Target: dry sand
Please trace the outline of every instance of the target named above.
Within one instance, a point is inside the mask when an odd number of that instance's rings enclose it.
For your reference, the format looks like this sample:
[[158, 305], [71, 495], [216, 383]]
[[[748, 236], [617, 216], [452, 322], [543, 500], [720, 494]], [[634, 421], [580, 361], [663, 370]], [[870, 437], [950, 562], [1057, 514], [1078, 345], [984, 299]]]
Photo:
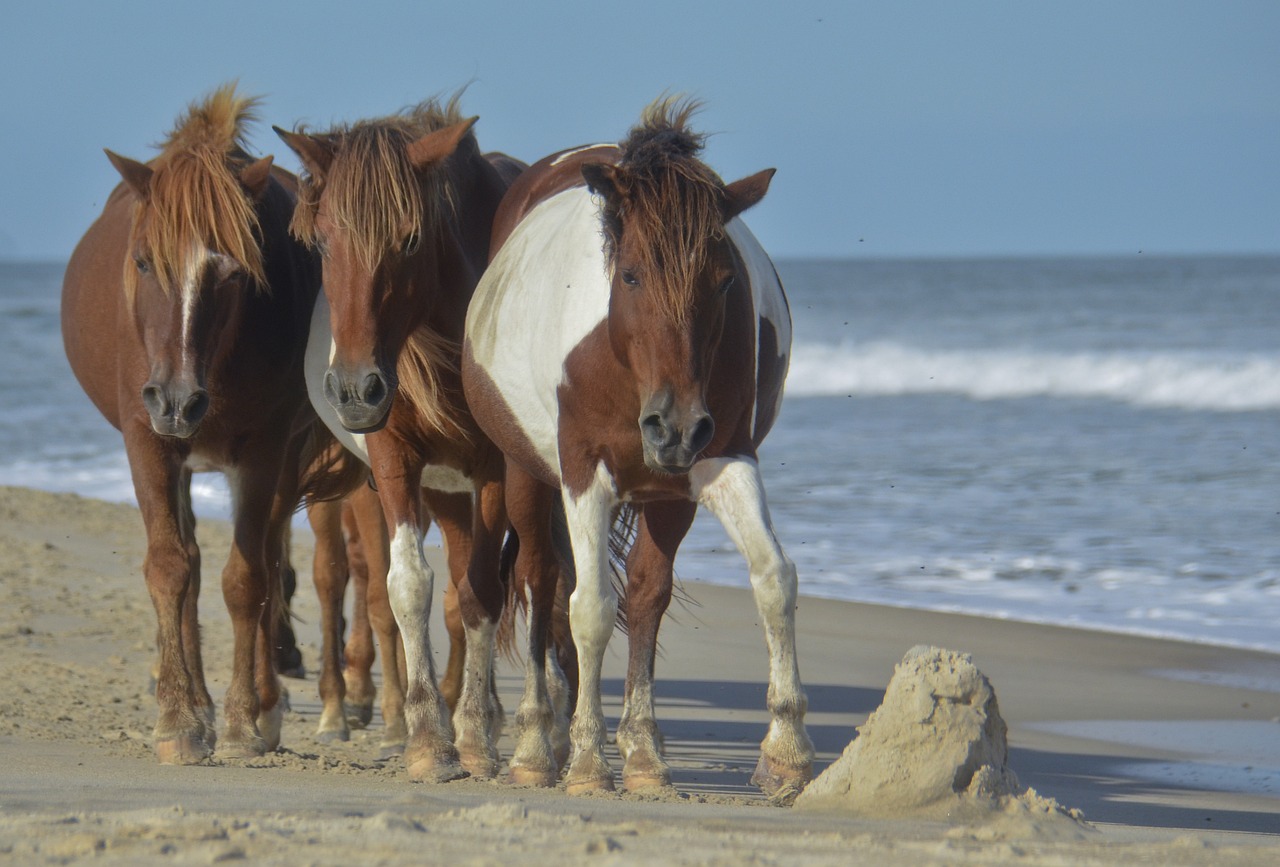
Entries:
[[[203, 864], [237, 859], [258, 863], [471, 863], [904, 864], [1280, 864], [1280, 658], [1268, 654], [966, 617], [802, 598], [798, 614], [801, 667], [810, 697], [809, 729], [818, 750], [818, 772], [835, 762], [880, 703], [902, 655], [920, 643], [966, 653], [993, 687], [1007, 732], [1009, 780], [1039, 792], [1038, 799], [1006, 798], [992, 810], [866, 810], [851, 802], [820, 811], [769, 806], [747, 784], [764, 729], [765, 650], [749, 593], [690, 582], [685, 588], [695, 604], [677, 605], [663, 631], [658, 687], [659, 711], [677, 791], [661, 797], [622, 794], [581, 798], [470, 780], [434, 787], [409, 783], [399, 761], [376, 762], [379, 721], [344, 744], [321, 746], [312, 738], [319, 708], [315, 680], [317, 606], [305, 579], [311, 550], [305, 533], [297, 533], [298, 611], [308, 679], [286, 682], [293, 696], [282, 751], [255, 761], [214, 761], [210, 766], [166, 767], [154, 763], [149, 744], [155, 706], [146, 691], [154, 619], [141, 577], [142, 527], [135, 509], [62, 495], [0, 487], [0, 862]], [[225, 524], [202, 523], [206, 595], [202, 605], [207, 666], [216, 698], [225, 687], [230, 631], [216, 582], [229, 538]], [[606, 659], [606, 714], [616, 721], [625, 656], [622, 636], [616, 636]], [[504, 662], [499, 685], [509, 713], [518, 702], [519, 670]], [[1076, 809], [1088, 823], [1062, 819]]]

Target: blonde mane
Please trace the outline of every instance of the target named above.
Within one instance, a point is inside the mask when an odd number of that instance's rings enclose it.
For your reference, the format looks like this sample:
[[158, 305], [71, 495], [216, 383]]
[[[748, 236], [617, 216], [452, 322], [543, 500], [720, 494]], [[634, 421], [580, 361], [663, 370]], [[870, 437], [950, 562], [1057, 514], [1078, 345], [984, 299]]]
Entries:
[[[355, 253], [362, 266], [372, 270], [385, 253], [413, 234], [426, 241], [432, 233], [443, 231], [446, 207], [452, 211], [455, 195], [447, 171], [429, 171], [424, 178], [410, 162], [406, 150], [409, 144], [426, 134], [462, 122], [458, 94], [443, 104], [433, 98], [397, 114], [338, 127], [317, 135], [330, 148], [334, 159], [323, 177], [304, 175], [291, 229], [296, 238], [313, 247], [317, 242], [315, 222], [321, 198], [325, 199], [326, 215], [351, 234]], [[467, 137], [474, 145], [474, 136]]]
[[724, 185], [719, 176], [699, 159], [706, 137], [687, 128], [690, 120], [700, 107], [697, 101], [675, 97], [663, 97], [646, 107], [639, 123], [622, 143], [620, 165], [626, 188], [622, 210], [605, 209], [606, 244], [611, 258], [616, 255], [624, 220], [628, 231], [641, 239], [634, 248], [651, 287], [669, 318], [683, 324], [690, 314], [696, 275], [705, 264], [711, 242], [724, 234]]
[[[161, 152], [151, 164], [153, 171], [146, 201], [136, 205], [132, 230], [133, 248], [145, 248], [162, 289], [166, 292], [180, 279], [181, 263], [193, 248], [206, 248], [231, 257], [247, 271], [260, 291], [268, 290], [260, 246], [260, 227], [254, 203], [239, 180], [239, 172], [252, 162], [245, 149], [245, 127], [255, 119], [261, 99], [236, 95], [234, 83], [217, 88], [203, 103], [192, 103], [161, 145]], [[137, 270], [133, 261], [125, 262], [125, 288], [131, 299], [136, 292]]]

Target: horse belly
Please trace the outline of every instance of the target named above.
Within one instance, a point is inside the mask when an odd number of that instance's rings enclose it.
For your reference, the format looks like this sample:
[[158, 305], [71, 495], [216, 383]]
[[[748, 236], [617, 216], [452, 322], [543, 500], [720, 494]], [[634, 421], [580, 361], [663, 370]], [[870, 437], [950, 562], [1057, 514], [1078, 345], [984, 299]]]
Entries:
[[483, 276], [472, 299], [467, 318], [468, 363], [481, 369], [526, 444], [503, 443], [509, 434], [504, 425], [487, 425], [486, 432], [508, 455], [526, 445], [549, 470], [559, 473], [558, 440], [559, 409], [557, 391], [564, 379], [564, 358], [607, 316], [609, 289], [605, 258], [600, 239], [600, 209], [585, 188], [574, 188], [555, 195], [532, 209], [511, 234]]

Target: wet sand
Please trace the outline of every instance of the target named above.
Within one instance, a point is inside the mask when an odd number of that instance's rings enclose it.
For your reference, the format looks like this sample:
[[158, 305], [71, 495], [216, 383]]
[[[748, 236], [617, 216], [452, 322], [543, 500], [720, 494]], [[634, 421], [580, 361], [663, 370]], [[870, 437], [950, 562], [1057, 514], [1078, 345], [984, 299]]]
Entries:
[[[797, 615], [801, 668], [810, 700], [808, 723], [821, 771], [835, 760], [878, 704], [897, 663], [914, 645], [929, 644], [967, 652], [993, 685], [1009, 728], [1010, 766], [1022, 783], [1084, 814], [1090, 825], [1063, 833], [1061, 826], [818, 813], [770, 806], [747, 784], [765, 728], [766, 653], [751, 597], [743, 590], [685, 582], [689, 603], [676, 605], [663, 629], [656, 695], [676, 791], [659, 796], [622, 794], [581, 797], [471, 780], [437, 786], [410, 783], [399, 760], [376, 761], [380, 719], [346, 743], [321, 746], [313, 737], [320, 709], [316, 686], [318, 608], [309, 585], [310, 539], [301, 531], [294, 540], [300, 585], [295, 604], [308, 677], [286, 682], [292, 696], [281, 751], [253, 761], [219, 760], [197, 767], [160, 767], [149, 748], [155, 706], [146, 689], [155, 620], [140, 573], [143, 550], [142, 522], [132, 507], [14, 488], [0, 488], [0, 780], [0, 853], [19, 863], [203, 863], [244, 859], [257, 863], [416, 863], [457, 858], [476, 863], [840, 863], [922, 864], [1075, 863], [1255, 864], [1280, 862], [1280, 657], [1271, 654], [802, 597]], [[225, 689], [230, 629], [217, 584], [229, 537], [224, 523], [201, 523], [205, 586], [201, 609], [207, 669], [216, 700]], [[620, 709], [626, 642], [618, 635], [606, 655], [605, 710], [612, 726]], [[505, 660], [498, 669], [501, 697], [512, 715], [522, 682], [517, 664]], [[434, 645], [445, 649], [437, 603]]]

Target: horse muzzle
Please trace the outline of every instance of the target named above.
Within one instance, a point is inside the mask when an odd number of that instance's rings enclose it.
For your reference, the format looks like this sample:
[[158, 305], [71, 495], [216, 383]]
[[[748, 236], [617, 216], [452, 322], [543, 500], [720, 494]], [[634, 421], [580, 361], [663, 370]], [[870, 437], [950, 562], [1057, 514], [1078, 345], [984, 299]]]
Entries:
[[639, 419], [644, 461], [652, 471], [665, 474], [680, 474], [688, 472], [699, 455], [711, 442], [715, 429], [714, 421], [699, 401], [696, 405], [682, 412], [675, 411], [670, 391], [663, 391], [651, 398]]
[[356, 433], [370, 433], [381, 429], [387, 420], [397, 385], [375, 367], [355, 369], [340, 369], [332, 365], [325, 374], [323, 386], [325, 397], [337, 414], [340, 422], [347, 430]]
[[210, 406], [210, 399], [207, 391], [199, 386], [176, 384], [165, 384], [152, 380], [145, 385], [141, 392], [142, 401], [149, 415], [153, 431], [159, 435], [187, 439], [196, 433]]

